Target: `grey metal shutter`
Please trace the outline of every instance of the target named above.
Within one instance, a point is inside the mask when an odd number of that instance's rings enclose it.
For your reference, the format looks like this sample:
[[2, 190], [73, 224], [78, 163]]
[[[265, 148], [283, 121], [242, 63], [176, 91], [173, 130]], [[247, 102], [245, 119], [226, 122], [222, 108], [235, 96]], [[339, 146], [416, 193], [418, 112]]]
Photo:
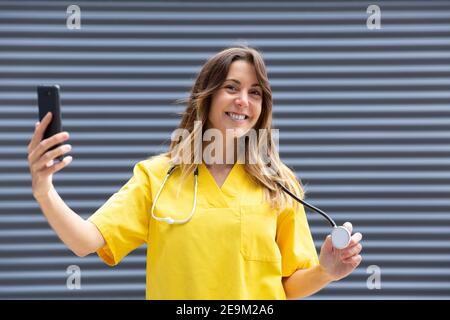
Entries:
[[[287, 164], [294, 168], [307, 190], [307, 200], [331, 214], [339, 222], [352, 221], [356, 230], [364, 234], [363, 263], [351, 276], [328, 287], [310, 299], [450, 298], [450, 164], [449, 160], [450, 116], [450, 3], [446, 1], [402, 1], [368, 2], [364, 1], [308, 2], [249, 1], [223, 2], [204, 1], [186, 2], [159, 1], [145, 2], [77, 2], [81, 9], [81, 30], [66, 29], [66, 8], [74, 2], [31, 1], [0, 1], [0, 298], [106, 298], [143, 299], [145, 295], [145, 247], [137, 249], [114, 268], [108, 268], [95, 254], [82, 259], [73, 255], [56, 237], [32, 197], [27, 162], [26, 148], [37, 118], [35, 85], [55, 82], [62, 87], [63, 127], [71, 133], [74, 161], [54, 178], [55, 186], [62, 197], [74, 211], [87, 218], [130, 178], [133, 164], [151, 155], [163, 151], [179, 119], [173, 101], [186, 96], [200, 67], [210, 55], [241, 40], [263, 51], [274, 92], [274, 124], [280, 131], [280, 151]], [[318, 250], [329, 229], [325, 221], [312, 212], [308, 217]], [[367, 7], [373, 3], [381, 7], [381, 30], [370, 30], [366, 27]], [[75, 264], [81, 268], [81, 290], [68, 290], [66, 268]], [[372, 264], [381, 268], [381, 289], [368, 290], [366, 270]]]

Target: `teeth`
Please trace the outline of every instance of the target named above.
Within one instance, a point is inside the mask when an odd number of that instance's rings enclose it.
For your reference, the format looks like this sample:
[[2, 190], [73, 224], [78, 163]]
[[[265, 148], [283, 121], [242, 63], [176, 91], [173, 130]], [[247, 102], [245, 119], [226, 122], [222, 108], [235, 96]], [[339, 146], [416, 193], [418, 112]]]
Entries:
[[227, 113], [232, 119], [237, 120], [243, 120], [247, 117], [244, 115], [239, 115], [232, 113], [229, 112]]

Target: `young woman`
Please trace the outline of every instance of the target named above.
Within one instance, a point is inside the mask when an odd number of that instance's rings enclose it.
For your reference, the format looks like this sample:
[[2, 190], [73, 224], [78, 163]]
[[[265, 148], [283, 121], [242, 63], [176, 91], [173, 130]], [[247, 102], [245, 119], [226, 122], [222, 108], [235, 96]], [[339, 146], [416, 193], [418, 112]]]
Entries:
[[[47, 152], [51, 146], [68, 139], [68, 132], [63, 132], [42, 141], [43, 132], [51, 120], [50, 113], [37, 126], [28, 148], [33, 194], [52, 227], [64, 243], [77, 255], [83, 257], [95, 251], [110, 266], [116, 265], [130, 252], [144, 243], [148, 243], [146, 299], [280, 299], [305, 297], [350, 274], [361, 262], [361, 233], [354, 234], [348, 247], [339, 251], [332, 247], [330, 236], [325, 239], [318, 258], [309, 228], [304, 209], [278, 187], [278, 181], [301, 198], [304, 194], [292, 171], [282, 163], [276, 150], [271, 130], [272, 120], [272, 95], [263, 59], [257, 50], [246, 46], [226, 49], [211, 57], [202, 68], [194, 84], [178, 129], [185, 133], [174, 138], [168, 152], [136, 163], [130, 180], [87, 220], [82, 219], [65, 204], [52, 185], [52, 175], [70, 163], [71, 157], [56, 165], [51, 160], [69, 150], [66, 146]], [[256, 132], [256, 140], [248, 139], [248, 132]], [[346, 222], [345, 227], [352, 233], [352, 225]], [[244, 147], [244, 156], [239, 151], [239, 145]]]

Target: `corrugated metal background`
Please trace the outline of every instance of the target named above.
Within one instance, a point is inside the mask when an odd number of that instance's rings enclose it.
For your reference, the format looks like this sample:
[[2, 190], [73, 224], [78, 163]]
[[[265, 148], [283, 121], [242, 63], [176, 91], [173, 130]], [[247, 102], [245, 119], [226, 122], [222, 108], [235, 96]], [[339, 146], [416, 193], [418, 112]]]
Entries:
[[[162, 151], [179, 119], [173, 101], [186, 96], [200, 67], [210, 55], [241, 40], [263, 51], [273, 88], [275, 126], [279, 128], [282, 157], [296, 172], [308, 189], [308, 201], [328, 212], [340, 223], [350, 220], [364, 235], [364, 261], [352, 275], [315, 295], [310, 299], [450, 298], [450, 151], [449, 147], [450, 129], [450, 1], [397, 1], [375, 2], [357, 1], [315, 2], [205, 2], [38, 2], [0, 1], [0, 298], [110, 298], [143, 299], [145, 291], [145, 248], [138, 249], [113, 269], [103, 264], [95, 254], [81, 260], [69, 252], [50, 228], [32, 197], [26, 150], [37, 116], [35, 85], [56, 82], [62, 87], [63, 127], [71, 133], [74, 161], [54, 178], [57, 190], [74, 211], [87, 218], [130, 178], [133, 163]], [[81, 7], [81, 30], [67, 30], [66, 25], [66, 7], [75, 3]], [[382, 30], [368, 30], [366, 9], [371, 4], [379, 5], [382, 12]], [[319, 216], [310, 214], [310, 223], [318, 248], [329, 229]], [[381, 290], [368, 290], [366, 268], [374, 264], [381, 268]], [[66, 268], [77, 264], [81, 269], [81, 290], [68, 290]]]

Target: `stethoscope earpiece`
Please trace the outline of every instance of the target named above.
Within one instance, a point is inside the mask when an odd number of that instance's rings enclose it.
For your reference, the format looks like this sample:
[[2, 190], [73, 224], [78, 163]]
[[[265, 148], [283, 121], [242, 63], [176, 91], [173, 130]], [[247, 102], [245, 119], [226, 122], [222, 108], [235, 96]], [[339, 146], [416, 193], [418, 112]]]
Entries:
[[343, 249], [347, 247], [350, 241], [351, 237], [350, 233], [345, 227], [341, 226], [337, 226], [335, 227], [334, 227], [331, 233], [332, 243], [334, 248], [339, 249]]

